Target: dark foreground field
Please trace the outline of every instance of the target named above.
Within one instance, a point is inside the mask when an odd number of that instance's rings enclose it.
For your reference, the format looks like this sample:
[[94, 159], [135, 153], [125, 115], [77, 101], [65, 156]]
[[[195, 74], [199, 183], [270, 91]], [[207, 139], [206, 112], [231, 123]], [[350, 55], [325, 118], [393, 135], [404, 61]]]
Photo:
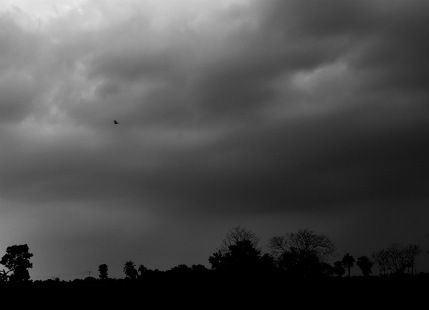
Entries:
[[374, 306], [385, 308], [394, 306], [410, 309], [427, 305], [429, 293], [429, 275], [425, 274], [410, 277], [390, 278], [373, 277], [333, 278], [307, 280], [287, 278], [281, 275], [235, 276], [218, 274], [166, 275], [162, 274], [140, 280], [111, 280], [103, 281], [92, 279], [67, 282], [61, 281], [38, 281], [20, 285], [0, 285], [0, 309], [13, 308], [19, 309], [39, 306], [50, 309], [74, 308], [81, 309], [102, 309], [106, 307], [121, 309], [143, 309], [183, 307], [196, 309], [233, 308], [239, 309], [254, 308], [268, 309], [325, 308], [331, 309], [366, 308]]

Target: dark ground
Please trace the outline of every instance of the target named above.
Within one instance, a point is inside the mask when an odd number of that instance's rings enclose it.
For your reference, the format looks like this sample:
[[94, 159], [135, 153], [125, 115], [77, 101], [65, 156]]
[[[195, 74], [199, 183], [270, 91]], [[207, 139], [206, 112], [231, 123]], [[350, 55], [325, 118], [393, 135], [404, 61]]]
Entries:
[[[11, 309], [39, 307], [51, 309], [76, 308], [81, 309], [102, 309], [106, 307], [124, 309], [163, 308], [182, 307], [199, 309], [216, 308], [229, 308], [244, 309], [249, 308], [274, 309], [308, 308], [321, 307], [331, 309], [364, 308], [376, 306], [385, 309], [389, 307], [420, 308], [427, 306], [429, 290], [429, 274], [406, 277], [390, 278], [375, 277], [363, 278], [364, 277], [313, 279], [292, 279], [279, 275], [241, 276], [206, 274], [186, 274], [167, 275], [161, 274], [141, 280], [110, 280], [104, 281], [92, 279], [70, 281], [37, 281], [25, 284], [5, 285], [0, 286], [0, 309], [7, 305]], [[418, 304], [424, 302], [423, 306]]]

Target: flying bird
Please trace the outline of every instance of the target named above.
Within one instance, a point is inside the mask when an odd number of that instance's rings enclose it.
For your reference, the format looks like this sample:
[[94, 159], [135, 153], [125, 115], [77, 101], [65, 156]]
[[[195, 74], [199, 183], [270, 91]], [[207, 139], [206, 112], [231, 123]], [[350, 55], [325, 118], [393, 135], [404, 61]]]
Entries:
[[117, 124], [119, 124], [115, 119], [114, 122], [115, 126]]

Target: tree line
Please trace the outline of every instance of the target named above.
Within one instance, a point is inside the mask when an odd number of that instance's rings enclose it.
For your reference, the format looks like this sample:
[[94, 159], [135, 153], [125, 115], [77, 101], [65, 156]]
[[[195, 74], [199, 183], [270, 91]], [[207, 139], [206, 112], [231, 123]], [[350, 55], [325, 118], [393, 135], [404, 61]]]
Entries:
[[[215, 272], [219, 274], [282, 274], [291, 278], [312, 278], [335, 277], [341, 278], [346, 274], [350, 278], [352, 269], [355, 265], [360, 269], [362, 276], [367, 277], [372, 274], [375, 265], [382, 276], [391, 275], [415, 274], [415, 267], [416, 257], [422, 253], [421, 246], [414, 244], [403, 246], [398, 243], [394, 243], [388, 247], [372, 253], [371, 257], [361, 256], [356, 259], [349, 253], [344, 254], [340, 260], [334, 260], [336, 248], [334, 243], [326, 236], [307, 229], [301, 229], [295, 232], [273, 237], [268, 241], [268, 252], [264, 253], [260, 246], [260, 239], [255, 233], [245, 228], [238, 226], [229, 230], [220, 245], [208, 259], [211, 269], [200, 264], [189, 266], [182, 264], [176, 266], [166, 271], [170, 273], [186, 273], [201, 274], [207, 272]], [[5, 255], [1, 258], [0, 263], [7, 268], [0, 271], [0, 282], [6, 282], [17, 283], [30, 281], [29, 271], [34, 265], [29, 261], [33, 255], [29, 250], [28, 244], [8, 246]], [[158, 269], [152, 270], [141, 264], [137, 267], [133, 260], [124, 262], [123, 271], [126, 279], [141, 279], [150, 274], [161, 273]], [[100, 264], [98, 278], [102, 280], [109, 280], [109, 272], [107, 264]]]

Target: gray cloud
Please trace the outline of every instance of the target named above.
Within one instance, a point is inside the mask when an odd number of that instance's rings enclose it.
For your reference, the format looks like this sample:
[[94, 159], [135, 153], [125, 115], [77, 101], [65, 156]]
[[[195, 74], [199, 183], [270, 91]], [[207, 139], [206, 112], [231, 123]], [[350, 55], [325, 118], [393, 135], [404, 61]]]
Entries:
[[[87, 128], [74, 136], [58, 136], [53, 140], [35, 142], [24, 156], [11, 153], [10, 176], [3, 179], [3, 188], [15, 188], [27, 182], [30, 192], [26, 197], [56, 197], [60, 199], [77, 199], [85, 197], [96, 200], [113, 192], [128, 199], [161, 201], [198, 209], [202, 203], [211, 208], [233, 210], [237, 203], [239, 210], [274, 208], [294, 208], [338, 198], [363, 199], [371, 195], [372, 175], [379, 175], [378, 183], [388, 183], [378, 191], [379, 196], [387, 196], [389, 180], [409, 179], [416, 171], [426, 150], [421, 149], [425, 127], [421, 120], [414, 124], [420, 112], [426, 109], [421, 103], [427, 96], [423, 94], [417, 95], [406, 86], [409, 82], [402, 70], [407, 65], [421, 83], [421, 67], [417, 66], [423, 57], [405, 57], [419, 56], [417, 43], [426, 30], [418, 1], [402, 14], [405, 3], [399, 2], [391, 9], [368, 2], [332, 1], [328, 3], [289, 1], [271, 1], [239, 8], [224, 21], [231, 24], [253, 12], [253, 25], [245, 20], [217, 41], [216, 54], [203, 55], [203, 47], [210, 39], [188, 27], [184, 34], [179, 32], [157, 37], [149, 37], [153, 29], [147, 18], [137, 15], [121, 23], [93, 32], [84, 32], [60, 43], [51, 53], [55, 67], [39, 62], [39, 71], [26, 66], [30, 73], [44, 72], [54, 91], [57, 109], [67, 118]], [[352, 84], [360, 86], [359, 99], [339, 113], [331, 111], [321, 119], [310, 115], [299, 118], [271, 119], [269, 125], [254, 125], [269, 120], [265, 113], [280, 103], [283, 95], [273, 85], [282, 77], [288, 83], [300, 72], [310, 72], [343, 59], [349, 65]], [[18, 120], [33, 112], [35, 88], [20, 80], [2, 92], [2, 119]], [[404, 79], [404, 89], [400, 96], [404, 99], [414, 97], [416, 102], [400, 103], [397, 111], [381, 101], [392, 99], [382, 95], [374, 101], [373, 86], [361, 81], [360, 71], [386, 85], [382, 90], [389, 91], [389, 81]], [[282, 106], [297, 108], [298, 93], [291, 97], [284, 96]], [[121, 120], [120, 134], [106, 128], [115, 117]], [[194, 134], [214, 136], [213, 140], [186, 142]], [[385, 121], [408, 112], [410, 119], [402, 122]], [[368, 125], [368, 118], [378, 118], [382, 124]], [[14, 162], [20, 163], [21, 176], [12, 169]], [[317, 93], [310, 97], [312, 105], [317, 106]], [[410, 35], [403, 29], [399, 34], [395, 29], [409, 26]], [[400, 151], [403, 143], [409, 143], [408, 152]], [[396, 185], [406, 191], [407, 186], [401, 181]], [[295, 91], [287, 83], [285, 87], [291, 94]], [[388, 57], [376, 61], [383, 53]], [[362, 129], [362, 123], [373, 127]], [[67, 67], [60, 66], [68, 58]], [[348, 103], [337, 101], [339, 107]], [[192, 35], [201, 38], [191, 40]], [[147, 160], [151, 165], [141, 164]]]

